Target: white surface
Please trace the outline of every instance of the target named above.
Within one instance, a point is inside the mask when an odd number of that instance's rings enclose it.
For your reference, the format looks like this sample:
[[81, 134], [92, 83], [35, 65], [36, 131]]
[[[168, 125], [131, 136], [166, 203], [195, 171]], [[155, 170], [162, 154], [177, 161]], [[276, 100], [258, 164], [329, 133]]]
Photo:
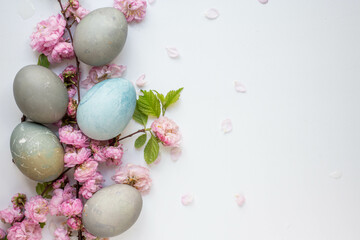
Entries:
[[[289, 239], [296, 240], [358, 240], [360, 236], [360, 106], [360, 13], [360, 0], [270, 0], [266, 6], [255, 0], [181, 0], [158, 0], [149, 7], [145, 22], [130, 25], [128, 39], [123, 51], [114, 63], [127, 64], [126, 78], [135, 81], [141, 74], [146, 73], [147, 88], [165, 91], [185, 86], [181, 101], [167, 113], [180, 124], [183, 135], [183, 156], [175, 163], [171, 161], [168, 152], [163, 152], [160, 164], [152, 167], [153, 187], [149, 195], [144, 197], [144, 208], [139, 220], [128, 232], [114, 239], [139, 240], [177, 240], [218, 239], [277, 240]], [[2, 39], [0, 61], [2, 68], [0, 133], [1, 165], [1, 192], [0, 207], [5, 208], [10, 202], [10, 197], [18, 191], [33, 195], [35, 183], [23, 177], [11, 162], [9, 140], [11, 132], [21, 117], [12, 95], [12, 81], [17, 71], [26, 64], [36, 63], [36, 55], [29, 46], [29, 37], [36, 23], [59, 11], [56, 0], [32, 0], [36, 15], [24, 21], [17, 13], [17, 0], [1, 7]], [[143, 163], [142, 152], [133, 149], [133, 140], [125, 142], [124, 162]], [[89, 9], [113, 5], [111, 0], [87, 0], [83, 5]], [[225, 135], [220, 130], [221, 121], [226, 118], [232, 119], [233, 131]], [[181, 195], [192, 192], [196, 199], [190, 207], [181, 206]], [[217, 8], [221, 14], [217, 20], [207, 20], [203, 13], [210, 8]], [[169, 46], [177, 47], [181, 56], [177, 59], [170, 59], [164, 48]], [[235, 92], [233, 81], [238, 79], [248, 89], [245, 94]], [[247, 200], [242, 208], [237, 207], [234, 195], [238, 193], [243, 193]], [[130, 133], [139, 127], [133, 122], [125, 131]], [[343, 176], [336, 180], [329, 175], [337, 170]], [[107, 169], [106, 176], [111, 176], [115, 170]]]

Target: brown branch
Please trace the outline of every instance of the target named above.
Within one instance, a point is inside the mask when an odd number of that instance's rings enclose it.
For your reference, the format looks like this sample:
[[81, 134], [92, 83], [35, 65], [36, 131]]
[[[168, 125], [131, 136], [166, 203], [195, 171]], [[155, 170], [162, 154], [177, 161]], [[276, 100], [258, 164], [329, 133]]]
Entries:
[[133, 136], [133, 135], [147, 131], [149, 129], [141, 129], [137, 131], [124, 137], [117, 139], [117, 143], [118, 142], [125, 139]]
[[27, 118], [24, 114], [21, 119], [21, 123], [22, 122], [26, 121]]
[[40, 195], [43, 196], [44, 196], [44, 195], [47, 191], [52, 185], [52, 183], [53, 183], [58, 180], [62, 178], [64, 174], [70, 170], [71, 169], [73, 168], [68, 168], [62, 172], [60, 176], [51, 182], [51, 184], [47, 185], [43, 191]]

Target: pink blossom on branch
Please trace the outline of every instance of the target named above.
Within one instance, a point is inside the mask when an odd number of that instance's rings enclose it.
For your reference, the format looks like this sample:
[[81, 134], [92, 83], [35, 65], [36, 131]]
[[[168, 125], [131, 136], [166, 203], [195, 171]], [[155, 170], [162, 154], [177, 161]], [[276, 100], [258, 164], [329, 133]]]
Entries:
[[86, 161], [80, 165], [75, 169], [74, 177], [75, 179], [76, 180], [82, 183], [83, 182], [85, 182], [90, 179], [94, 177], [97, 171], [98, 163], [90, 158], [90, 159]]
[[62, 15], [59, 14], [55, 16], [52, 16], [46, 20], [44, 20], [38, 23], [35, 30], [30, 37], [32, 42], [30, 44], [33, 49], [48, 56], [49, 56], [62, 37], [64, 33], [66, 22]]
[[62, 215], [70, 217], [70, 216], [74, 216], [78, 215], [82, 212], [83, 206], [83, 205], [80, 199], [69, 199], [61, 204], [60, 207], [60, 211]]
[[117, 166], [121, 165], [122, 162], [121, 161], [123, 154], [123, 152], [122, 145], [120, 145], [116, 147], [112, 146], [105, 147], [104, 151], [106, 159], [106, 163], [108, 166], [115, 165], [113, 166]]
[[67, 221], [67, 225], [72, 229], [75, 230], [79, 230], [81, 226], [82, 221], [81, 220], [80, 218], [76, 217], [71, 217], [73, 218], [69, 218]]
[[72, 44], [64, 41], [62, 41], [56, 44], [48, 58], [49, 62], [54, 63], [58, 63], [62, 61], [64, 59], [71, 59], [75, 56], [73, 46]]
[[61, 187], [61, 186], [66, 184], [64, 183], [68, 181], [68, 179], [67, 175], [63, 174], [63, 176], [59, 179], [54, 182], [53, 183], [52, 185], [53, 189], [57, 189]]
[[86, 200], [87, 199], [91, 198], [93, 194], [102, 188], [102, 185], [105, 180], [104, 181], [103, 177], [100, 172], [96, 172], [94, 176], [90, 179], [85, 182], [81, 187], [79, 191], [79, 194], [83, 196]]
[[87, 137], [79, 130], [73, 129], [75, 128], [70, 125], [67, 125], [59, 129], [59, 134], [60, 142], [70, 145], [71, 145], [77, 148], [88, 147], [89, 145], [89, 138]]
[[181, 139], [181, 136], [178, 125], [172, 120], [166, 117], [162, 116], [154, 121], [151, 126], [152, 130], [155, 134], [165, 146], [178, 146]]
[[8, 234], [7, 236], [8, 240], [41, 240], [42, 238], [41, 228], [39, 224], [31, 220], [27, 219], [26, 219], [21, 222], [17, 222], [13, 224], [13, 226], [8, 229]]
[[[90, 11], [80, 6], [78, 1], [76, 0], [71, 0], [64, 5], [63, 4], [63, 8], [66, 9], [65, 15], [67, 18], [71, 17], [79, 23]], [[70, 7], [69, 5], [70, 3]]]
[[129, 23], [134, 21], [139, 22], [143, 20], [145, 18], [147, 5], [146, 0], [115, 0], [114, 3], [114, 8], [118, 9], [119, 10], [124, 14], [126, 18]]
[[3, 223], [7, 223], [11, 224], [16, 221], [18, 221], [22, 219], [23, 215], [20, 208], [16, 208], [10, 207], [5, 209], [1, 211], [0, 212], [0, 219]]
[[12, 203], [14, 208], [22, 208], [24, 207], [27, 200], [27, 199], [26, 195], [21, 193], [18, 193], [14, 195], [11, 200]]
[[73, 167], [76, 165], [82, 164], [84, 162], [91, 156], [91, 150], [88, 148], [83, 148], [77, 149], [70, 147], [66, 147], [65, 152], [66, 152], [64, 156], [64, 162], [66, 167]]
[[152, 181], [150, 177], [149, 170], [150, 169], [137, 165], [131, 164], [127, 164], [126, 166], [119, 168], [116, 172], [116, 173], [112, 178], [116, 183], [121, 184], [127, 184], [134, 187], [142, 193], [146, 193], [149, 192], [151, 185]]
[[0, 239], [4, 239], [7, 233], [6, 232], [6, 231], [0, 228]]
[[70, 98], [69, 97], [69, 101], [67, 111], [67, 115], [70, 117], [75, 118], [76, 116], [77, 109], [78, 105], [77, 100]]
[[89, 89], [96, 84], [102, 81], [107, 79], [121, 77], [125, 71], [126, 70], [126, 66], [122, 65], [110, 64], [111, 65], [106, 65], [97, 67], [93, 67], [90, 69], [89, 74], [86, 79], [82, 80], [82, 85], [85, 89]]
[[65, 226], [61, 225], [55, 230], [54, 234], [55, 238], [55, 240], [70, 240], [69, 233], [69, 232]]
[[49, 212], [48, 201], [42, 197], [40, 196], [34, 196], [36, 197], [32, 197], [25, 205], [25, 216], [29, 219], [33, 220], [35, 222], [46, 222], [46, 217]]

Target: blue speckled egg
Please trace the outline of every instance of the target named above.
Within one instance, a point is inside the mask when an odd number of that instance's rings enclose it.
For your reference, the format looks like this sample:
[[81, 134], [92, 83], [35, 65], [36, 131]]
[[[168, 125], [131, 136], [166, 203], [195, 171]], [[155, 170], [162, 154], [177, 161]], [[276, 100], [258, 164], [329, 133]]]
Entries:
[[120, 78], [110, 79], [102, 81], [91, 88], [81, 100], [77, 112], [77, 121], [80, 128], [84, 133], [84, 134], [93, 139], [100, 140], [107, 140], [115, 137], [121, 133], [130, 121], [134, 112], [136, 104], [136, 93], [133, 85], [130, 81]]

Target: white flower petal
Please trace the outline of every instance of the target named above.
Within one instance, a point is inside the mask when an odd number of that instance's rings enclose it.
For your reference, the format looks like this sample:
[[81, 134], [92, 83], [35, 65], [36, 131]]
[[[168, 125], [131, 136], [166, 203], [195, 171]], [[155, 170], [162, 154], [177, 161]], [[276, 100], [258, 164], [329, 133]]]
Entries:
[[268, 0], [257, 0], [261, 3], [264, 4], [268, 3]]
[[212, 8], [208, 9], [205, 13], [205, 17], [211, 20], [213, 20], [219, 17], [219, 12], [218, 10], [214, 8]]
[[235, 196], [235, 200], [238, 206], [241, 207], [245, 204], [245, 199], [244, 195], [240, 194], [236, 194]]
[[339, 171], [333, 171], [335, 172], [331, 172], [329, 175], [329, 177], [336, 179], [340, 179], [342, 177], [342, 173]]
[[170, 153], [172, 161], [178, 161], [182, 154], [182, 149], [178, 147], [175, 147], [171, 149]]
[[182, 196], [181, 199], [181, 203], [185, 206], [187, 206], [191, 204], [191, 202], [192, 204], [194, 200], [194, 196], [191, 194], [186, 194]]
[[145, 86], [146, 83], [145, 78], [145, 74], [142, 74], [136, 81], [136, 86], [140, 88], [144, 86]]
[[222, 121], [221, 125], [221, 129], [224, 133], [228, 133], [232, 131], [232, 121], [230, 119], [226, 119]]
[[167, 53], [170, 58], [178, 58], [179, 56], [178, 50], [174, 47], [167, 47], [166, 49]]
[[238, 81], [234, 81], [234, 87], [237, 92], [244, 93], [246, 92], [246, 90], [245, 86]]

